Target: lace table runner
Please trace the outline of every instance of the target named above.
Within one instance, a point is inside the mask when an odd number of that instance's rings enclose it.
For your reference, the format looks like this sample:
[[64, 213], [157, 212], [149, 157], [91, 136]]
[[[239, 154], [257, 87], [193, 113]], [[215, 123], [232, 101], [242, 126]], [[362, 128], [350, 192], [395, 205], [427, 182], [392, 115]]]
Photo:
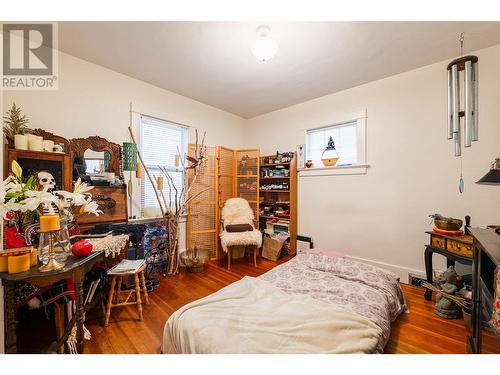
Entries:
[[121, 253], [122, 249], [126, 246], [127, 242], [129, 239], [129, 234], [123, 234], [121, 235], [109, 235], [103, 238], [89, 239], [89, 240], [93, 245], [93, 251], [104, 251], [106, 257], [110, 257], [114, 258]]

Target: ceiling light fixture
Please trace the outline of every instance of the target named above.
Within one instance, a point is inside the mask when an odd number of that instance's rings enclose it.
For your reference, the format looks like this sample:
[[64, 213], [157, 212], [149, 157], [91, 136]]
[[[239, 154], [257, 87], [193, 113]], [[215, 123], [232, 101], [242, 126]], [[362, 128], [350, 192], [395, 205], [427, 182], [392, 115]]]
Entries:
[[254, 56], [261, 62], [265, 62], [273, 58], [276, 53], [278, 49], [278, 44], [276, 40], [270, 37], [271, 29], [266, 25], [260, 25], [256, 30], [258, 37], [252, 42], [251, 50]]

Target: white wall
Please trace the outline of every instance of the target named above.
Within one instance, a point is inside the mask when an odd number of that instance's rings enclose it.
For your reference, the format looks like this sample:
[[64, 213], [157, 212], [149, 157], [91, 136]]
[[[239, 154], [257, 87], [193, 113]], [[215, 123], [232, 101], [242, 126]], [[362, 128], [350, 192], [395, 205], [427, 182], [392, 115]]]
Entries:
[[342, 251], [349, 255], [394, 265], [394, 269], [404, 276], [408, 270], [423, 271], [423, 246], [428, 240], [425, 230], [431, 229], [427, 215], [435, 212], [458, 217], [471, 214], [474, 226], [500, 222], [500, 188], [475, 185], [474, 181], [487, 172], [489, 164], [500, 152], [500, 45], [478, 51], [480, 76], [480, 140], [464, 151], [462, 158], [466, 185], [464, 195], [458, 193], [460, 159], [453, 157], [453, 143], [446, 139], [446, 61], [306, 102], [249, 120], [239, 117], [63, 53], [59, 55], [59, 90], [51, 92], [45, 91], [4, 92], [2, 103], [5, 109], [15, 100], [30, 119], [32, 127], [40, 127], [69, 138], [99, 135], [118, 143], [127, 140], [128, 107], [131, 100], [136, 111], [207, 130], [207, 144], [220, 144], [232, 147], [261, 147], [263, 153], [272, 153], [278, 150], [295, 150], [296, 145], [303, 142], [303, 129], [347, 120], [367, 108], [367, 161], [371, 166], [367, 175], [349, 176], [299, 178], [299, 233], [313, 237], [317, 245]]
[[387, 263], [406, 280], [409, 270], [424, 272], [423, 249], [429, 238], [424, 232], [431, 229], [427, 215], [438, 212], [444, 215], [462, 218], [467, 214], [471, 216], [473, 225], [500, 224], [500, 187], [483, 186], [473, 183], [487, 172], [491, 161], [500, 154], [500, 45], [476, 52], [479, 58], [480, 93], [479, 141], [463, 151], [463, 174], [465, 182], [465, 193], [458, 194], [460, 159], [453, 156], [453, 143], [446, 138], [447, 85], [445, 61], [296, 105], [251, 119], [248, 124], [247, 143], [260, 145], [262, 153], [273, 153], [277, 150], [295, 150], [296, 145], [304, 142], [303, 129], [352, 119], [353, 115], [367, 108], [367, 163], [371, 166], [366, 175], [299, 177], [298, 222], [299, 234], [312, 236], [317, 246], [331, 248], [352, 256]]
[[[129, 105], [132, 101], [134, 111], [198, 128], [200, 132], [207, 131], [206, 143], [231, 147], [240, 147], [245, 144], [243, 136], [245, 120], [235, 115], [135, 79], [64, 53], [59, 52], [59, 89], [54, 91], [4, 91], [3, 96], [3, 106], [2, 113], [15, 102], [23, 111], [30, 120], [30, 127], [35, 128], [39, 127], [67, 138], [82, 137], [98, 135], [116, 143], [121, 143], [128, 140]], [[135, 214], [137, 214], [140, 202], [139, 186], [137, 185], [134, 202]], [[138, 124], [139, 115], [134, 114], [133, 123]], [[140, 136], [137, 128], [134, 135]]]

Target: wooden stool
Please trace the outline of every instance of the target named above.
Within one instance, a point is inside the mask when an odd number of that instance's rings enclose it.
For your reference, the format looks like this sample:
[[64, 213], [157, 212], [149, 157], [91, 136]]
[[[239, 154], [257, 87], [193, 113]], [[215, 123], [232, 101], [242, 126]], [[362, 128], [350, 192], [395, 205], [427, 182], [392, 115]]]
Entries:
[[[144, 293], [144, 297], [146, 304], [149, 304], [148, 296], [145, 279], [144, 271], [147, 265], [145, 264], [134, 272], [116, 273], [109, 274], [110, 280], [108, 297], [105, 314], [105, 320], [104, 324], [107, 328], [109, 324], [109, 319], [112, 308], [121, 306], [132, 305], [136, 304], [139, 314], [139, 320], [143, 322], [143, 316], [141, 294], [141, 289], [139, 279], [140, 278], [142, 285], [142, 293]], [[123, 278], [130, 275], [134, 275], [134, 279], [135, 289], [122, 291], [121, 287], [123, 280]], [[122, 303], [119, 296], [123, 293], [128, 293], [128, 294]], [[135, 299], [130, 300], [133, 294], [135, 294]]]

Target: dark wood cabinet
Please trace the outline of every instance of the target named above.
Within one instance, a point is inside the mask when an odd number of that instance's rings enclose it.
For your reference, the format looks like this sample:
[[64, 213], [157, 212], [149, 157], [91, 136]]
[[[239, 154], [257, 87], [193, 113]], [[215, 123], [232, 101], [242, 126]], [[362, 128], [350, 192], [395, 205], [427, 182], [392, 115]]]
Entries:
[[72, 175], [71, 156], [66, 153], [44, 152], [33, 151], [13, 149], [8, 149], [5, 160], [4, 171], [4, 177], [8, 176], [11, 171], [12, 160], [16, 160], [23, 169], [23, 173], [25, 177], [35, 174], [40, 171], [47, 171], [52, 174], [56, 181], [56, 189], [72, 191]]
[[497, 270], [500, 266], [500, 236], [493, 229], [472, 228], [470, 231], [473, 237], [474, 254], [473, 261], [473, 302], [471, 318], [471, 332], [468, 338], [468, 347], [470, 352], [475, 353], [487, 352], [500, 353], [500, 342], [493, 331], [485, 329], [483, 321], [491, 319], [493, 313], [496, 288], [496, 274]]

